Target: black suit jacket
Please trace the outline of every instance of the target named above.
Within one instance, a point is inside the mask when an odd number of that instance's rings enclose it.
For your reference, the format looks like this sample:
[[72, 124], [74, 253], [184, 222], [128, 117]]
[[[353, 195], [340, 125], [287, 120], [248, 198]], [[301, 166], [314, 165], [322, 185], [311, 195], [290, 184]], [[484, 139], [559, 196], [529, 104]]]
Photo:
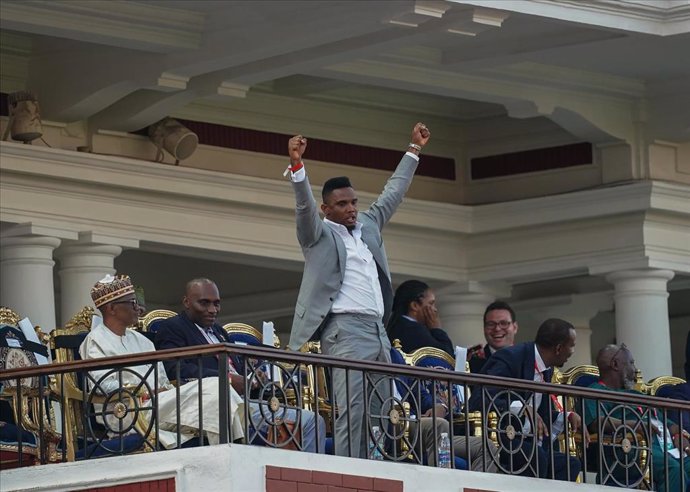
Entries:
[[[177, 315], [160, 322], [154, 341], [157, 350], [177, 348], [208, 344], [208, 342], [194, 323], [183, 313]], [[180, 361], [180, 378], [184, 380], [207, 377], [219, 376], [218, 359], [214, 356], [184, 359]], [[230, 343], [228, 336], [224, 329], [218, 325], [213, 325], [212, 329], [214, 334], [221, 342]], [[163, 362], [169, 379], [177, 379], [175, 360]], [[241, 362], [234, 356], [232, 362], [238, 370], [242, 367]]]
[[[508, 378], [519, 379], [534, 381], [535, 355], [535, 342], [526, 342], [501, 349], [492, 355], [485, 363], [480, 373]], [[476, 388], [472, 393], [469, 403], [470, 411], [482, 410], [482, 392], [480, 388]], [[543, 394], [538, 412], [544, 421], [548, 423], [548, 407], [552, 400], [545, 394]], [[507, 394], [505, 398], [500, 398], [495, 402], [500, 411], [506, 411], [511, 403]], [[544, 374], [544, 380], [550, 383], [553, 373], [553, 369], [549, 368]], [[493, 396], [503, 388], [486, 386], [487, 391]], [[526, 399], [532, 395], [528, 392], [516, 392]], [[558, 412], [553, 411], [553, 418], [557, 418]]]
[[690, 382], [690, 332], [688, 332], [688, 334], [686, 342], [686, 356], [685, 367], [684, 365], [685, 371], [686, 381]]
[[390, 328], [389, 335], [391, 341], [397, 338], [401, 343], [403, 351], [410, 353], [421, 347], [434, 347], [445, 351], [453, 357], [455, 357], [453, 344], [444, 330], [439, 328], [434, 328], [430, 329], [423, 325], [415, 321], [410, 320], [404, 317], [400, 317]]
[[492, 354], [490, 348], [487, 343], [483, 348], [483, 357], [476, 355], [472, 356], [468, 362], [469, 364], [470, 372], [475, 374], [480, 373], [483, 367]]

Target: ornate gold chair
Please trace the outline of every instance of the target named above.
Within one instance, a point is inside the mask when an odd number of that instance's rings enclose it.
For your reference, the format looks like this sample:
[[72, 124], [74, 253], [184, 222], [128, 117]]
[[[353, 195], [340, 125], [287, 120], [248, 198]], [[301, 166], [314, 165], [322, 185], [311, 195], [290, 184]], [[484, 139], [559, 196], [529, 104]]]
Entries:
[[[328, 378], [328, 372], [326, 368], [322, 366], [311, 365], [302, 366], [299, 371], [303, 384], [302, 389], [304, 408], [316, 412], [317, 406], [319, 414], [325, 419], [328, 434], [332, 432], [332, 422], [337, 416], [337, 410], [334, 406]], [[302, 352], [320, 354], [321, 352], [320, 342], [316, 341], [309, 341], [299, 350]], [[331, 420], [331, 413], [336, 411]]]
[[641, 384], [639, 390], [642, 392], [651, 396], [657, 396], [664, 397], [663, 392], [665, 387], [686, 383], [685, 379], [673, 376], [660, 376], [650, 380], [650, 381]]
[[[639, 489], [650, 490], [649, 450], [649, 439], [642, 425], [633, 433], [628, 429], [617, 429], [625, 432], [606, 432], [602, 439], [597, 433], [590, 432], [590, 449], [595, 451], [588, 460], [588, 464], [597, 461], [603, 462], [604, 470], [596, 470], [605, 476], [600, 479], [610, 485], [621, 485], [614, 476], [616, 466], [622, 467], [627, 460], [626, 455], [635, 459], [635, 467], [639, 472], [639, 483], [636, 484]], [[562, 372], [555, 368], [552, 383], [587, 387], [599, 380], [599, 372], [598, 367], [591, 365], [580, 365]], [[570, 432], [571, 440], [569, 444], [571, 452], [582, 460], [587, 452], [583, 444], [581, 436]], [[579, 399], [566, 397], [564, 407], [568, 411], [582, 412], [582, 405]], [[641, 375], [638, 370], [636, 388], [640, 391], [642, 382]], [[602, 418], [608, 423], [613, 417], [602, 411]], [[606, 457], [600, 461], [597, 454], [603, 449]], [[614, 393], [611, 398], [616, 398]], [[562, 451], [564, 446], [561, 441]], [[582, 416], [584, 425], [584, 414]]]
[[[424, 385], [424, 381], [416, 381], [412, 382], [407, 378], [398, 380], [396, 377], [395, 383], [398, 395], [404, 400], [394, 405], [390, 418], [393, 430], [392, 431], [397, 455], [393, 459], [403, 459], [407, 461], [422, 463], [423, 455], [421, 432], [421, 426], [417, 425], [422, 417], [419, 413], [421, 412], [421, 401], [415, 404], [417, 415], [413, 415], [413, 409], [409, 399], [417, 399], [419, 389], [416, 385]], [[398, 353], [397, 360], [395, 354], [392, 354], [392, 363], [399, 364], [411, 365], [409, 355], [404, 352], [399, 338], [392, 341], [392, 348]]]
[[158, 323], [163, 320], [167, 319], [176, 315], [174, 311], [163, 309], [156, 309], [158, 310], [153, 310], [147, 313], [142, 317], [139, 318], [138, 325], [137, 327], [141, 332], [155, 334], [158, 328]]
[[[254, 345], [256, 346], [263, 345], [263, 333], [256, 328], [250, 325], [242, 323], [228, 323], [222, 326], [227, 333], [230, 339], [234, 343], [245, 343], [248, 345]], [[279, 337], [274, 332], [273, 347], [280, 348], [281, 343]]]
[[[2, 468], [19, 467], [21, 451], [21, 465], [25, 466], [37, 462], [42, 458], [49, 462], [58, 460], [56, 447], [60, 437], [55, 428], [55, 417], [51, 403], [48, 382], [41, 386], [39, 376], [17, 380], [6, 380], [0, 384], [0, 399], [3, 403], [0, 411], [3, 415], [0, 419], [0, 451]], [[47, 356], [47, 349], [43, 345], [27, 340], [19, 326], [20, 316], [9, 308], [1, 307], [0, 312], [0, 331], [2, 335], [0, 346], [0, 369], [7, 369], [39, 365], [34, 352]], [[34, 327], [38, 335], [43, 335], [39, 327]], [[18, 433], [21, 437], [21, 450], [19, 444]]]
[[[422, 347], [407, 355], [406, 360], [409, 364], [414, 366], [438, 369], [450, 371], [455, 371], [455, 359], [444, 351], [434, 347]], [[462, 401], [465, 395], [460, 393], [464, 390], [460, 385], [454, 385], [449, 389], [445, 383], [437, 382], [435, 386], [436, 389], [437, 401], [447, 406], [453, 417], [453, 426], [464, 433], [465, 423], [465, 415], [463, 409], [464, 404]], [[482, 420], [481, 411], [468, 412], [471, 435], [482, 436]], [[430, 393], [433, 393], [432, 383], [430, 380], [426, 386]], [[470, 390], [468, 386], [468, 399]], [[466, 368], [469, 366], [465, 363]]]
[[[141, 393], [136, 395], [136, 400], [127, 392], [114, 399], [87, 388], [86, 374], [76, 372], [57, 374], [50, 385], [60, 399], [64, 416], [64, 444], [67, 461], [114, 454], [123, 454], [142, 450], [147, 451], [155, 449], [156, 443], [150, 420], [150, 412], [138, 410], [147, 405], [148, 394]], [[57, 328], [51, 332], [50, 341], [56, 363], [80, 361], [79, 347], [90, 330], [94, 310], [87, 306], [78, 313], [62, 328]], [[92, 405], [103, 405], [108, 404], [113, 410], [104, 413], [110, 413], [119, 419], [133, 419], [131, 427], [137, 432], [130, 434], [123, 434], [113, 437], [93, 418], [100, 412], [94, 412]]]

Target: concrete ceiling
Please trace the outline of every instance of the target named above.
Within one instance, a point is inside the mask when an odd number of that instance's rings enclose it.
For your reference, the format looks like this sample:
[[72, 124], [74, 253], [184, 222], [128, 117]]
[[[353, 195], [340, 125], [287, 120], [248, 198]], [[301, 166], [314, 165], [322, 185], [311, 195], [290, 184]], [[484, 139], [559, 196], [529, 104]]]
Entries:
[[[330, 99], [352, 104], [401, 106], [411, 99], [415, 106], [460, 121], [506, 114], [537, 117], [523, 110], [530, 99], [521, 92], [521, 83], [540, 88], [646, 100], [655, 137], [679, 141], [690, 139], [690, 35], [687, 18], [690, 6], [682, 3], [602, 0], [580, 4], [559, 0], [527, 2], [405, 0], [367, 1], [214, 1], [82, 2], [5, 0], [0, 7], [4, 43], [22, 48], [29, 58], [27, 86], [40, 93], [44, 118], [62, 121], [89, 119], [98, 128], [130, 131], [141, 128], [194, 102], [211, 98], [225, 105], [256, 90], [296, 97]], [[543, 10], [540, 16], [530, 12], [538, 2]], [[611, 14], [618, 14], [618, 25], [612, 28]], [[509, 86], [492, 89], [493, 83]]]
[[[253, 94], [268, 93], [293, 98], [376, 108], [406, 108], [416, 113], [468, 125], [485, 118], [551, 116], [533, 108], [538, 97], [544, 94], [558, 100], [565, 94], [578, 102], [589, 96], [643, 106], [649, 119], [649, 137], [690, 142], [690, 6], [685, 2], [655, 0], [539, 1], [401, 0], [209, 1], [159, 0], [122, 2], [99, 0], [79, 1], [5, 0], [0, 3], [1, 52], [14, 62], [3, 62], [3, 69], [40, 95], [43, 119], [62, 121], [88, 120], [94, 127], [131, 132], [197, 102], [208, 100], [224, 108]], [[118, 272], [136, 272], [141, 279], [156, 279], [156, 285], [144, 285], [150, 304], [178, 307], [184, 284], [191, 277], [208, 276], [218, 281], [228, 310], [265, 313], [256, 300], [282, 308], [272, 315], [290, 316], [283, 306], [293, 306], [302, 266], [278, 261], [261, 265], [256, 260], [183, 256], [144, 248], [125, 252], [115, 261]], [[573, 279], [551, 284], [515, 286], [515, 298], [577, 293], [582, 290]], [[671, 294], [671, 312], [687, 313], [687, 280]], [[577, 125], [566, 129], [577, 135]], [[595, 291], [607, 285], [588, 286]]]

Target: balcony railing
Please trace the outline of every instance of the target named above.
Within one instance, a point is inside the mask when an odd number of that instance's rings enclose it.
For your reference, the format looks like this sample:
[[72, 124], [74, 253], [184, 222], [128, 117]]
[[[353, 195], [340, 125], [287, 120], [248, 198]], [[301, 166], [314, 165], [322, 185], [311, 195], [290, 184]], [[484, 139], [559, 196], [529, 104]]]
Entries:
[[[319, 354], [283, 351], [268, 347], [221, 344], [7, 370], [0, 374], [3, 395], [13, 401], [20, 463], [23, 448], [34, 446], [24, 438], [27, 430], [39, 436], [38, 462], [47, 463], [220, 443], [240, 442], [305, 451], [307, 442], [314, 442], [321, 453], [324, 440], [332, 441], [335, 427], [353, 422], [337, 424], [338, 407], [332, 399], [333, 369], [343, 369], [348, 379], [356, 372], [363, 374], [366, 435], [377, 452], [370, 453], [385, 460], [422, 464], [439, 462], [439, 413], [423, 414], [423, 391], [429, 390], [431, 409], [443, 403], [452, 409], [449, 419], [450, 456], [462, 456], [472, 469], [555, 479], [557, 453], [549, 452], [544, 463], [539, 449], [557, 450], [573, 458], [580, 468], [595, 473], [598, 483], [652, 489], [662, 473], [667, 480], [677, 459], [682, 470], [689, 459], [681, 449], [679, 459], [666, 452], [655, 452], [655, 440], [665, 450], [671, 439], [665, 432], [659, 439], [654, 429], [655, 421], [668, 427], [667, 413], [672, 410], [690, 411], [689, 403], [647, 396], [457, 372], [337, 358]], [[586, 406], [594, 401], [596, 420], [590, 428], [593, 440], [588, 449], [584, 444], [589, 439], [582, 427], [575, 432], [566, 424], [559, 439], [539, 438], [537, 415], [529, 410], [535, 393], [547, 400], [558, 399], [559, 405], [549, 403], [547, 417], [543, 419], [549, 436], [556, 432], [558, 405], [584, 416]], [[230, 356], [241, 357], [245, 383], [237, 392], [243, 398], [242, 410], [232, 410], [232, 392], [229, 378], [221, 377], [209, 391], [210, 379], [200, 378], [184, 382], [180, 377], [180, 364], [184, 360], [216, 359], [220, 375], [231, 371]], [[471, 391], [480, 395], [480, 410], [473, 412], [453, 399], [469, 401]], [[159, 362], [167, 362], [172, 388], [159, 392], [163, 377]], [[679, 474], [680, 492], [687, 487], [683, 473]], [[565, 476], [571, 475], [571, 460], [565, 460]], [[351, 446], [344, 446], [350, 456], [359, 455]], [[431, 425], [429, 432], [423, 432], [423, 420]], [[189, 423], [189, 408], [193, 408], [193, 427]], [[466, 437], [459, 448], [455, 436]], [[591, 475], [582, 474], [580, 480], [586, 482]], [[373, 427], [382, 430], [377, 440]], [[165, 423], [162, 407], [167, 404]]]

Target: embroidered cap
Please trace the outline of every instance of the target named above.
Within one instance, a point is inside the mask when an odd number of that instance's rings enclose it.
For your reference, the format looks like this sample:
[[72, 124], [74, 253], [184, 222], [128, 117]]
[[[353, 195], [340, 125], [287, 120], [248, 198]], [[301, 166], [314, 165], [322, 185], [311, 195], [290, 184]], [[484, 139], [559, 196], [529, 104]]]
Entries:
[[115, 277], [108, 274], [104, 278], [97, 282], [91, 290], [91, 297], [97, 309], [103, 305], [125, 296], [126, 295], [135, 293], [134, 287], [128, 275], [119, 275]]

